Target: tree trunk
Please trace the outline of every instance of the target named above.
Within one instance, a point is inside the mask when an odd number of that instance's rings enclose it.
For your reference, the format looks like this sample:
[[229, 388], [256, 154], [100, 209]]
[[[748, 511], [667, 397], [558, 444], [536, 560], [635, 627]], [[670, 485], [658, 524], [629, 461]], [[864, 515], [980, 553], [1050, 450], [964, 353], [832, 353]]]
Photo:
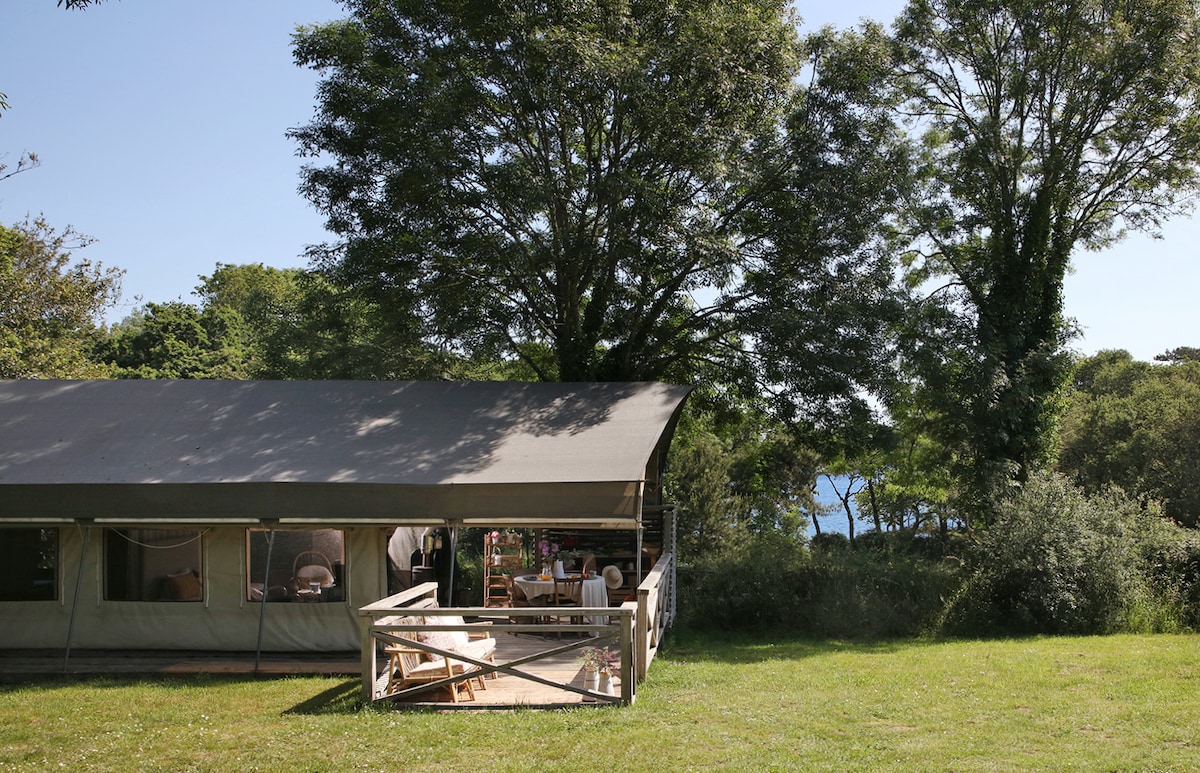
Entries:
[[868, 480], [867, 485], [873, 521], [877, 532], [881, 534], [883, 531], [881, 517], [879, 510], [875, 489], [873, 484], [873, 480]]

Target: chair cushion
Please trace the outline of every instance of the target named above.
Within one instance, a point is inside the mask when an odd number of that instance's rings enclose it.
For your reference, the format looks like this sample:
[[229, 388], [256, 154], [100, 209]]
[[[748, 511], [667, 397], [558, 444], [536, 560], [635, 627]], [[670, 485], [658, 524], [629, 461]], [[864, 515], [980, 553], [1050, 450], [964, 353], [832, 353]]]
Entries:
[[319, 582], [322, 587], [328, 587], [332, 585], [334, 581], [333, 575], [326, 567], [319, 565], [306, 565], [297, 570], [295, 578], [299, 583], [306, 584], [314, 582]]
[[417, 634], [418, 641], [439, 649], [449, 651], [456, 651], [458, 648], [458, 643], [452, 632], [434, 631], [422, 631]]
[[[471, 639], [467, 631], [422, 631], [417, 634], [418, 641], [443, 650], [460, 653], [478, 660], [487, 660], [494, 654], [497, 642], [494, 638]], [[465, 624], [461, 616], [431, 616], [423, 618], [423, 625], [460, 625]], [[474, 668], [472, 664], [466, 664], [459, 661], [452, 661], [453, 663]], [[430, 657], [439, 662], [441, 657], [430, 652]]]
[[495, 652], [497, 641], [491, 638], [472, 640], [455, 650], [466, 656], [471, 657], [477, 660], [486, 660]]
[[[468, 632], [464, 631], [455, 631], [449, 632], [455, 643], [455, 648], [460, 648], [468, 643], [470, 639]], [[443, 625], [463, 625], [465, 621], [461, 616], [447, 616], [447, 617], [438, 618]]]
[[[436, 675], [446, 675], [446, 667], [441, 657], [431, 661], [425, 661], [410, 669], [406, 669], [405, 676], [411, 679]], [[456, 673], [461, 673], [466, 665], [458, 661], [451, 661], [452, 670]]]

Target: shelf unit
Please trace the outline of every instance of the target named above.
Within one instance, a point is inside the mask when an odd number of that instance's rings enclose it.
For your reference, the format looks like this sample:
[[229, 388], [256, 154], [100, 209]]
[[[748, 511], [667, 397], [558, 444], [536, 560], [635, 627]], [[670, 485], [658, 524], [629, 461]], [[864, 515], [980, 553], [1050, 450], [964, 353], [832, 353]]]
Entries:
[[493, 576], [503, 574], [511, 575], [513, 571], [522, 567], [522, 551], [523, 539], [520, 534], [513, 532], [500, 532], [494, 538], [490, 531], [484, 538], [484, 586], [487, 587], [487, 580]]

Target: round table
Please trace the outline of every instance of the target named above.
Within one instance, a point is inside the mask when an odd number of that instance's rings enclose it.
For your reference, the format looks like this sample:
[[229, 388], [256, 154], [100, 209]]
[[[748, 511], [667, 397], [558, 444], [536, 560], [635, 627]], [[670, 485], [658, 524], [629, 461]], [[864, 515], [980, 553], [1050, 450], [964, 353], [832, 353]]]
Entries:
[[[602, 576], [595, 576], [585, 579], [582, 584], [581, 593], [582, 599], [575, 599], [581, 607], [608, 607], [608, 595], [606, 583]], [[512, 578], [515, 584], [521, 588], [527, 598], [532, 599], [540, 595], [553, 595], [555, 588], [553, 579], [542, 580], [536, 575], [525, 575]], [[606, 616], [589, 616], [588, 620], [589, 624], [603, 624], [607, 622]]]

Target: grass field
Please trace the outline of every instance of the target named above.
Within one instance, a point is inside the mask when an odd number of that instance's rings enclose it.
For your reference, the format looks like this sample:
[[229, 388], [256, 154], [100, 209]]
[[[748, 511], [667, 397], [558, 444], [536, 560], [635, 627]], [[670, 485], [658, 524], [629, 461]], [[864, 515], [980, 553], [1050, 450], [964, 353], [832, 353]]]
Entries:
[[223, 677], [65, 679], [0, 685], [0, 770], [164, 771], [500, 771], [585, 773], [589, 771], [900, 771], [1200, 771], [1200, 640], [1193, 636], [1125, 636], [966, 642], [760, 642], [677, 635], [655, 662], [634, 707], [541, 712], [530, 711], [418, 713], [360, 706], [357, 681], [325, 678], [252, 679]]

